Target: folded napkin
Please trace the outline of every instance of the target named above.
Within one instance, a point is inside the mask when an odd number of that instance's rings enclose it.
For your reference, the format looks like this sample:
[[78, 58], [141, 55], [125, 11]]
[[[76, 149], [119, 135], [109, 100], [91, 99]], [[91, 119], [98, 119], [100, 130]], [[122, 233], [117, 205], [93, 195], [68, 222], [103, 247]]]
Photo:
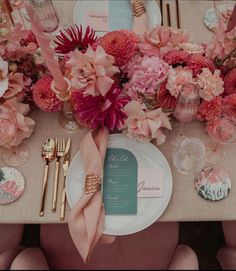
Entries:
[[[86, 194], [84, 190], [82, 195], [71, 211], [68, 222], [70, 233], [75, 245], [85, 262], [87, 261], [94, 247], [102, 235], [104, 230], [105, 212], [100, 189], [87, 194]], [[103, 166], [107, 148], [109, 132], [106, 128], [95, 131], [91, 131], [87, 133], [81, 142], [80, 149], [85, 175], [89, 174], [93, 174], [97, 176], [102, 180], [103, 176]], [[105, 244], [114, 240], [114, 238], [108, 235], [104, 235], [101, 241]]]
[[[138, 35], [143, 35], [148, 29], [148, 18], [147, 13], [144, 6], [144, 0], [130, 0], [131, 4], [133, 8], [133, 27], [133, 31]], [[139, 16], [139, 11], [141, 14], [143, 10], [145, 12]]]

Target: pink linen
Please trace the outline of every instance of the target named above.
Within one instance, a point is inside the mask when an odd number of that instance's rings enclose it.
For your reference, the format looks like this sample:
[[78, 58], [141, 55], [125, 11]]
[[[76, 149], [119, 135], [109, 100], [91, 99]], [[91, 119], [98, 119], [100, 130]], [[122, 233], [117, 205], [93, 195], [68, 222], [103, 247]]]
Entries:
[[[87, 194], [84, 192], [78, 201], [73, 208], [69, 216], [68, 222], [70, 233], [75, 245], [82, 257], [85, 262], [87, 261], [94, 247], [102, 235], [104, 228], [105, 212], [101, 192], [97, 191], [94, 193]], [[82, 159], [84, 164], [84, 169], [85, 175], [92, 173], [99, 176], [102, 180], [103, 176], [103, 164], [105, 157], [107, 146], [109, 133], [108, 129], [104, 128], [94, 132], [91, 131], [86, 134], [82, 141], [80, 146], [81, 154]]]

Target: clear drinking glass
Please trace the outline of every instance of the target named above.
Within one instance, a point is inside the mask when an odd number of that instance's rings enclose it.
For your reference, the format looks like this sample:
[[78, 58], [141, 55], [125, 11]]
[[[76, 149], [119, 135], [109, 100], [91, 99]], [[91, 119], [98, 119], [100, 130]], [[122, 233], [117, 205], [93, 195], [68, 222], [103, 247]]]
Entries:
[[13, 167], [19, 166], [27, 162], [29, 155], [29, 150], [28, 146], [24, 143], [22, 143], [19, 145], [14, 147], [8, 148], [4, 148], [2, 154], [2, 158], [5, 164], [6, 164]]
[[175, 150], [173, 154], [173, 161], [175, 166], [179, 172], [185, 175], [194, 175], [202, 169], [205, 163], [205, 147], [202, 141], [196, 138], [185, 138]]
[[36, 13], [39, 17], [44, 32], [49, 33], [53, 32], [58, 28], [59, 24], [59, 19], [56, 11], [53, 5], [51, 0], [31, 0], [31, 2], [34, 7]]

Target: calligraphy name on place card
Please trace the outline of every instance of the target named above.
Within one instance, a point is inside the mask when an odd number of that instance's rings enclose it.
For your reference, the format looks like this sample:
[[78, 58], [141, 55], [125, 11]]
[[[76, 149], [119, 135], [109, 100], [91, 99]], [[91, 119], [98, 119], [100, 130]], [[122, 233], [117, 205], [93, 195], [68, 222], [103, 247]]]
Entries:
[[137, 188], [138, 194], [138, 198], [153, 197], [162, 197], [163, 195], [163, 176], [162, 169], [158, 166], [154, 167], [156, 168], [139, 168], [138, 171], [138, 184]]
[[89, 10], [86, 17], [87, 19], [87, 25], [88, 25], [96, 31], [107, 32], [109, 31], [109, 15], [108, 11], [101, 11], [93, 10]]
[[137, 214], [137, 184], [138, 166], [136, 158], [131, 152], [125, 149], [115, 148], [108, 148], [106, 155], [104, 166], [103, 191], [103, 199], [105, 207], [105, 212], [110, 215], [119, 214]]

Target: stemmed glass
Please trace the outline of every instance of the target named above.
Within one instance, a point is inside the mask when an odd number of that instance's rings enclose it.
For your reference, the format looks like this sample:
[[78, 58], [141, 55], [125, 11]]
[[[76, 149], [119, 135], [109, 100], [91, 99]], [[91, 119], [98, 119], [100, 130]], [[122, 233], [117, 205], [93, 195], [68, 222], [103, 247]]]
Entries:
[[22, 11], [20, 11], [24, 8], [25, 4], [25, 0], [10, 0], [11, 5], [13, 10], [17, 10], [19, 14], [21, 22], [24, 27], [25, 29], [26, 27], [25, 22], [23, 17], [22, 15]]
[[175, 137], [171, 140], [171, 144], [175, 146], [179, 145], [180, 141], [182, 141], [184, 137], [183, 133], [182, 131], [185, 123], [188, 123], [194, 120], [197, 114], [200, 103], [200, 98], [198, 89], [195, 85], [191, 83], [184, 84], [178, 96], [177, 101], [176, 107], [173, 114], [176, 119], [180, 122], [180, 127], [177, 135], [172, 135]]

